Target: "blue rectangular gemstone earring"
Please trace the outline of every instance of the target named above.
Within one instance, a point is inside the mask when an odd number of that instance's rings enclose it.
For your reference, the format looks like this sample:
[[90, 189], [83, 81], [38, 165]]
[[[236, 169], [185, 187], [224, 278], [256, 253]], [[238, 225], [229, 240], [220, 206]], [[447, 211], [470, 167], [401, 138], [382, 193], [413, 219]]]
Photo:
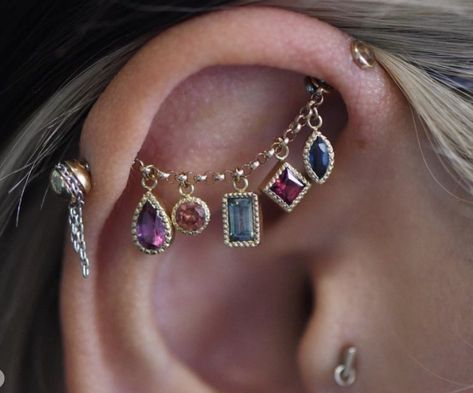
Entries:
[[318, 112], [317, 107], [322, 104], [324, 99], [323, 92], [329, 92], [332, 88], [322, 81], [318, 81], [313, 78], [309, 77], [306, 80], [306, 87], [308, 91], [314, 91], [313, 95], [315, 103], [312, 108], [313, 113], [307, 122], [307, 126], [313, 131], [306, 141], [303, 153], [303, 160], [306, 171], [311, 180], [319, 184], [325, 183], [329, 177], [334, 167], [335, 156], [333, 148], [330, 141], [319, 131], [323, 124], [322, 118]]
[[234, 178], [233, 184], [236, 192], [228, 193], [223, 196], [222, 209], [224, 236], [224, 244], [230, 247], [254, 247], [259, 245], [260, 241], [261, 227], [260, 210], [258, 196], [256, 193], [246, 191], [248, 187], [248, 181], [246, 177]]

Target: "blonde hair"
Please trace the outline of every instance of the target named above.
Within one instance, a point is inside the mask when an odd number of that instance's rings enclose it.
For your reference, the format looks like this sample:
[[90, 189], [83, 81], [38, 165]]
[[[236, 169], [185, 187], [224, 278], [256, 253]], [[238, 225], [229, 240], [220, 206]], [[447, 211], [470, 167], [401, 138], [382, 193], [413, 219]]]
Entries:
[[278, 6], [304, 13], [316, 17], [342, 29], [352, 36], [367, 42], [373, 47], [378, 61], [401, 89], [413, 109], [413, 113], [420, 119], [430, 140], [439, 156], [457, 182], [472, 196], [473, 192], [473, 2], [466, 0], [445, 1], [441, 0], [322, 0], [318, 1], [304, 0], [284, 1], [263, 1], [267, 5]]
[[[402, 90], [417, 116], [421, 119], [434, 146], [457, 180], [469, 193], [473, 195], [473, 93], [464, 87], [473, 80], [473, 28], [473, 2], [469, 0], [351, 0], [269, 0], [239, 2], [238, 5], [260, 4], [285, 8], [317, 17], [368, 43], [374, 48], [378, 60]], [[17, 378], [20, 373], [21, 359], [12, 360], [11, 355], [24, 351], [29, 342], [26, 334], [12, 327], [32, 323], [37, 315], [34, 308], [24, 306], [37, 301], [50, 279], [57, 284], [63, 226], [59, 218], [64, 211], [64, 205], [51, 203], [46, 214], [39, 211], [43, 193], [32, 181], [39, 177], [43, 186], [47, 176], [41, 176], [69, 146], [76, 146], [82, 120], [98, 96], [120, 68], [149, 37], [144, 37], [105, 56], [61, 87], [45, 102], [15, 134], [0, 152], [0, 237], [4, 248], [0, 268], [0, 341], [0, 364], [9, 364], [6, 377]], [[13, 230], [12, 213], [24, 194], [11, 191], [24, 190], [31, 184], [28, 204], [23, 203], [21, 225], [36, 219], [34, 228]], [[53, 285], [55, 292], [50, 307], [55, 307], [57, 300], [57, 285]], [[53, 245], [46, 248], [40, 242], [49, 242]], [[51, 217], [58, 223], [52, 230]], [[29, 243], [29, 253], [21, 246]], [[35, 392], [41, 390], [37, 382]]]

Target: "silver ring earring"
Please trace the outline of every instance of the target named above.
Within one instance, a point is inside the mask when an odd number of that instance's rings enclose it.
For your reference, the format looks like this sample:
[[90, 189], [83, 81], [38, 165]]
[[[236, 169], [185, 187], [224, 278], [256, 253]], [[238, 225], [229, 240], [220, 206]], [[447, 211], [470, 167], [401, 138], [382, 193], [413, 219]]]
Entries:
[[342, 363], [337, 366], [334, 371], [334, 377], [336, 384], [342, 387], [348, 387], [354, 384], [356, 380], [356, 371], [354, 367], [355, 360], [357, 352], [356, 347], [352, 346], [345, 350]]

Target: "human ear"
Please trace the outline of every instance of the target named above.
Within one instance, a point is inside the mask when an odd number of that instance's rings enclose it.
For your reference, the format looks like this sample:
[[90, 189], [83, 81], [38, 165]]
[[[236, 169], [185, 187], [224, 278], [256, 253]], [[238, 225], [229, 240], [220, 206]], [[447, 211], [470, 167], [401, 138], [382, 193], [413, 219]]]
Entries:
[[[317, 384], [329, 390], [332, 367], [336, 364], [341, 344], [356, 339], [355, 333], [363, 325], [358, 316], [340, 312], [348, 305], [336, 297], [336, 289], [345, 286], [345, 277], [357, 271], [340, 253], [351, 248], [340, 235], [358, 226], [361, 212], [374, 215], [386, 207], [363, 194], [367, 189], [384, 196], [394, 184], [395, 163], [413, 167], [416, 163], [393, 153], [391, 146], [411, 146], [409, 109], [402, 96], [380, 66], [366, 72], [355, 65], [349, 51], [351, 38], [337, 29], [318, 20], [283, 10], [251, 7], [205, 15], [172, 28], [147, 43], [117, 75], [91, 110], [84, 126], [80, 152], [90, 163], [94, 183], [85, 208], [86, 235], [92, 268], [89, 280], [83, 280], [79, 274], [76, 257], [68, 247], [65, 255], [61, 294], [67, 382], [70, 391], [198, 392], [295, 391]], [[296, 84], [307, 74], [328, 81], [338, 93], [327, 105], [325, 127], [332, 138], [338, 134], [336, 170], [328, 183], [315, 189], [291, 215], [273, 213], [271, 208], [260, 247], [252, 249], [232, 249], [224, 247], [218, 208], [225, 185], [196, 190], [210, 207], [214, 217], [207, 231], [195, 238], [178, 237], [166, 253], [155, 256], [142, 255], [131, 243], [130, 225], [132, 214], [143, 192], [138, 171], [130, 170], [136, 156], [163, 169], [204, 171], [208, 169], [232, 167], [254, 155], [276, 136], [275, 127], [284, 128], [305, 100], [304, 90]], [[307, 318], [304, 307], [308, 280], [316, 297], [312, 321], [305, 340], [301, 342]], [[177, 191], [161, 183], [156, 191], [168, 207], [177, 199]], [[359, 288], [373, 290], [372, 281], [360, 278], [357, 287], [344, 293], [349, 300]], [[355, 241], [359, 259], [366, 238]], [[421, 169], [410, 172], [413, 177], [425, 179]], [[347, 314], [352, 331], [341, 328]], [[338, 312], [328, 314], [325, 304], [331, 304]], [[380, 174], [379, 165], [385, 165], [388, 172]], [[258, 177], [250, 185], [258, 188]], [[321, 323], [320, 313], [327, 316]]]

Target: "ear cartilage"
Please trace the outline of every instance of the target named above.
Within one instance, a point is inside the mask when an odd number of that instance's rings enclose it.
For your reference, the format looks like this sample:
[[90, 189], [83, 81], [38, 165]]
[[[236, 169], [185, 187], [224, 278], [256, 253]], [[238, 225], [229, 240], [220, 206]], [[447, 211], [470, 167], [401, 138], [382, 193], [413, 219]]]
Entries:
[[[205, 201], [193, 195], [196, 188], [205, 185], [228, 182], [233, 185], [234, 190], [224, 195], [222, 201], [223, 239], [226, 246], [239, 248], [254, 247], [260, 245], [262, 228], [262, 217], [258, 193], [247, 190], [249, 186], [248, 178], [258, 169], [274, 158], [279, 162], [262, 185], [260, 190], [287, 212], [291, 212], [309, 191], [313, 183], [321, 184], [326, 182], [333, 170], [335, 154], [330, 141], [321, 132], [323, 121], [318, 109], [323, 104], [325, 95], [334, 89], [324, 81], [310, 76], [304, 80], [309, 99], [283, 133], [272, 142], [268, 149], [258, 153], [253, 160], [242, 164], [234, 169], [198, 173], [191, 171], [164, 171], [153, 165], [136, 158], [134, 164], [138, 166], [142, 177], [142, 186], [147, 190], [134, 212], [132, 220], [132, 240], [139, 250], [147, 254], [158, 254], [167, 250], [173, 240], [175, 231], [193, 236], [201, 234], [210, 223], [210, 210]], [[302, 161], [306, 171], [306, 176], [286, 161], [289, 155], [289, 146], [304, 128], [310, 131], [302, 156]], [[177, 184], [181, 197], [172, 210], [169, 217], [163, 204], [152, 192], [159, 183]]]
[[83, 220], [83, 207], [85, 203], [85, 196], [91, 189], [92, 185], [89, 164], [82, 160], [67, 160], [56, 164], [50, 175], [50, 188], [57, 194], [69, 200], [68, 213], [68, 222], [70, 226], [71, 234], [71, 241], [74, 250], [79, 256], [81, 264], [82, 276], [88, 278], [90, 271], [90, 263], [87, 254]]
[[351, 52], [354, 62], [362, 69], [369, 69], [374, 68], [376, 62], [376, 58], [374, 53], [371, 47], [365, 43], [359, 40], [355, 39], [351, 41]]

